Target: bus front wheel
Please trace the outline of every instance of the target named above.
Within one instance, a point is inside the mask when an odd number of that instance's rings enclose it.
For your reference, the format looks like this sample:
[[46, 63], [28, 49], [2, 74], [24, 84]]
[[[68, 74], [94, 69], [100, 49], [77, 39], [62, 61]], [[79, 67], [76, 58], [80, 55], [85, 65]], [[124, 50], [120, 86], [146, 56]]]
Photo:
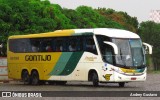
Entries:
[[33, 71], [31, 75], [32, 86], [33, 85], [38, 85], [39, 83], [39, 76], [37, 71]]
[[27, 85], [31, 83], [30, 77], [28, 71], [27, 72], [26, 70], [22, 72], [22, 79], [25, 85], [26, 84]]
[[98, 76], [96, 72], [95, 71], [92, 75], [92, 78], [93, 86], [97, 87], [99, 84]]

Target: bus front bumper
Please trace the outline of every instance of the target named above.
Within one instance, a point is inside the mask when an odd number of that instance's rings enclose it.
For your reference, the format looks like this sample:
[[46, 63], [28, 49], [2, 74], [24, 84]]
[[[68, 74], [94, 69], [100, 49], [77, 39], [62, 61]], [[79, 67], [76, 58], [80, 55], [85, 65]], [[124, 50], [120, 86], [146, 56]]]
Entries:
[[146, 75], [147, 77], [146, 73], [134, 73], [130, 74], [132, 73], [128, 74], [123, 74], [115, 72], [114, 73], [114, 81], [117, 82], [126, 82], [139, 81], [145, 81], [146, 79]]

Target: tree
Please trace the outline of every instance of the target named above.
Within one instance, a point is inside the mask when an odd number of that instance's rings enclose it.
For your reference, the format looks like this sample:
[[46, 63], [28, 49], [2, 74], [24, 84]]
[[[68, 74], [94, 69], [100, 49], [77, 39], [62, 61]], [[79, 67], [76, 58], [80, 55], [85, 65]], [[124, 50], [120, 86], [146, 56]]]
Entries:
[[153, 45], [153, 52], [152, 56], [155, 69], [156, 70], [160, 70], [159, 64], [160, 66], [160, 62], [159, 58], [160, 60], [160, 54], [159, 56], [160, 52], [160, 48], [159, 50], [160, 46], [160, 24], [150, 21], [145, 21], [147, 22], [143, 22], [141, 23], [138, 31], [143, 41], [148, 43], [152, 45]]
[[100, 14], [106, 18], [107, 19], [114, 21], [120, 25], [121, 25], [121, 28], [134, 32], [137, 32], [138, 26], [138, 21], [136, 17], [132, 17], [130, 16], [125, 12], [118, 12], [114, 10], [109, 8], [110, 9], [102, 8], [98, 8], [97, 10], [99, 13]]
[[63, 14], [63, 10], [60, 6], [56, 4], [52, 4], [54, 13], [55, 15], [55, 20], [57, 23], [57, 27], [54, 29], [67, 29], [75, 27], [72, 25], [70, 25], [70, 19], [69, 19]]

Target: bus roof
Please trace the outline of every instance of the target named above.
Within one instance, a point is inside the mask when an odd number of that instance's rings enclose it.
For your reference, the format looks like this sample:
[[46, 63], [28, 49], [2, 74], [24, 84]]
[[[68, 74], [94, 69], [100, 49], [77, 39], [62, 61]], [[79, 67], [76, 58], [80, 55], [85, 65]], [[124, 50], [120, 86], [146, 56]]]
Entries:
[[89, 33], [92, 34], [98, 35], [102, 35], [114, 38], [141, 38], [138, 35], [132, 32], [124, 30], [119, 29], [107, 28], [95, 28], [93, 29], [73, 29], [63, 30], [59, 30], [52, 32], [43, 33], [35, 34], [22, 35], [18, 35], [10, 36], [9, 39], [20, 38], [36, 38], [40, 37], [38, 38], [43, 37], [54, 37], [65, 36], [80, 35], [84, 35]]
[[120, 29], [106, 28], [97, 28], [93, 29], [74, 29], [75, 31], [75, 33], [79, 34], [77, 33], [91, 32], [95, 34], [96, 35], [102, 35], [114, 38], [140, 38], [138, 35], [132, 32], [125, 30]]

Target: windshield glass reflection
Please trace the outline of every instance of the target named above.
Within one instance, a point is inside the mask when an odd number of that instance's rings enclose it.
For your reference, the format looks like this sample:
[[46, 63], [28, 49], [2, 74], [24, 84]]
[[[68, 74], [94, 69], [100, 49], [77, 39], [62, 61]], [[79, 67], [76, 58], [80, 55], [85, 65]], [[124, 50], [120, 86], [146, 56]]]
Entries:
[[113, 41], [118, 47], [119, 52], [117, 56], [116, 54], [115, 60], [116, 58], [116, 64], [119, 64], [120, 65], [133, 67], [134, 66], [143, 66], [145, 63], [144, 55], [141, 41], [140, 39], [113, 39]]

